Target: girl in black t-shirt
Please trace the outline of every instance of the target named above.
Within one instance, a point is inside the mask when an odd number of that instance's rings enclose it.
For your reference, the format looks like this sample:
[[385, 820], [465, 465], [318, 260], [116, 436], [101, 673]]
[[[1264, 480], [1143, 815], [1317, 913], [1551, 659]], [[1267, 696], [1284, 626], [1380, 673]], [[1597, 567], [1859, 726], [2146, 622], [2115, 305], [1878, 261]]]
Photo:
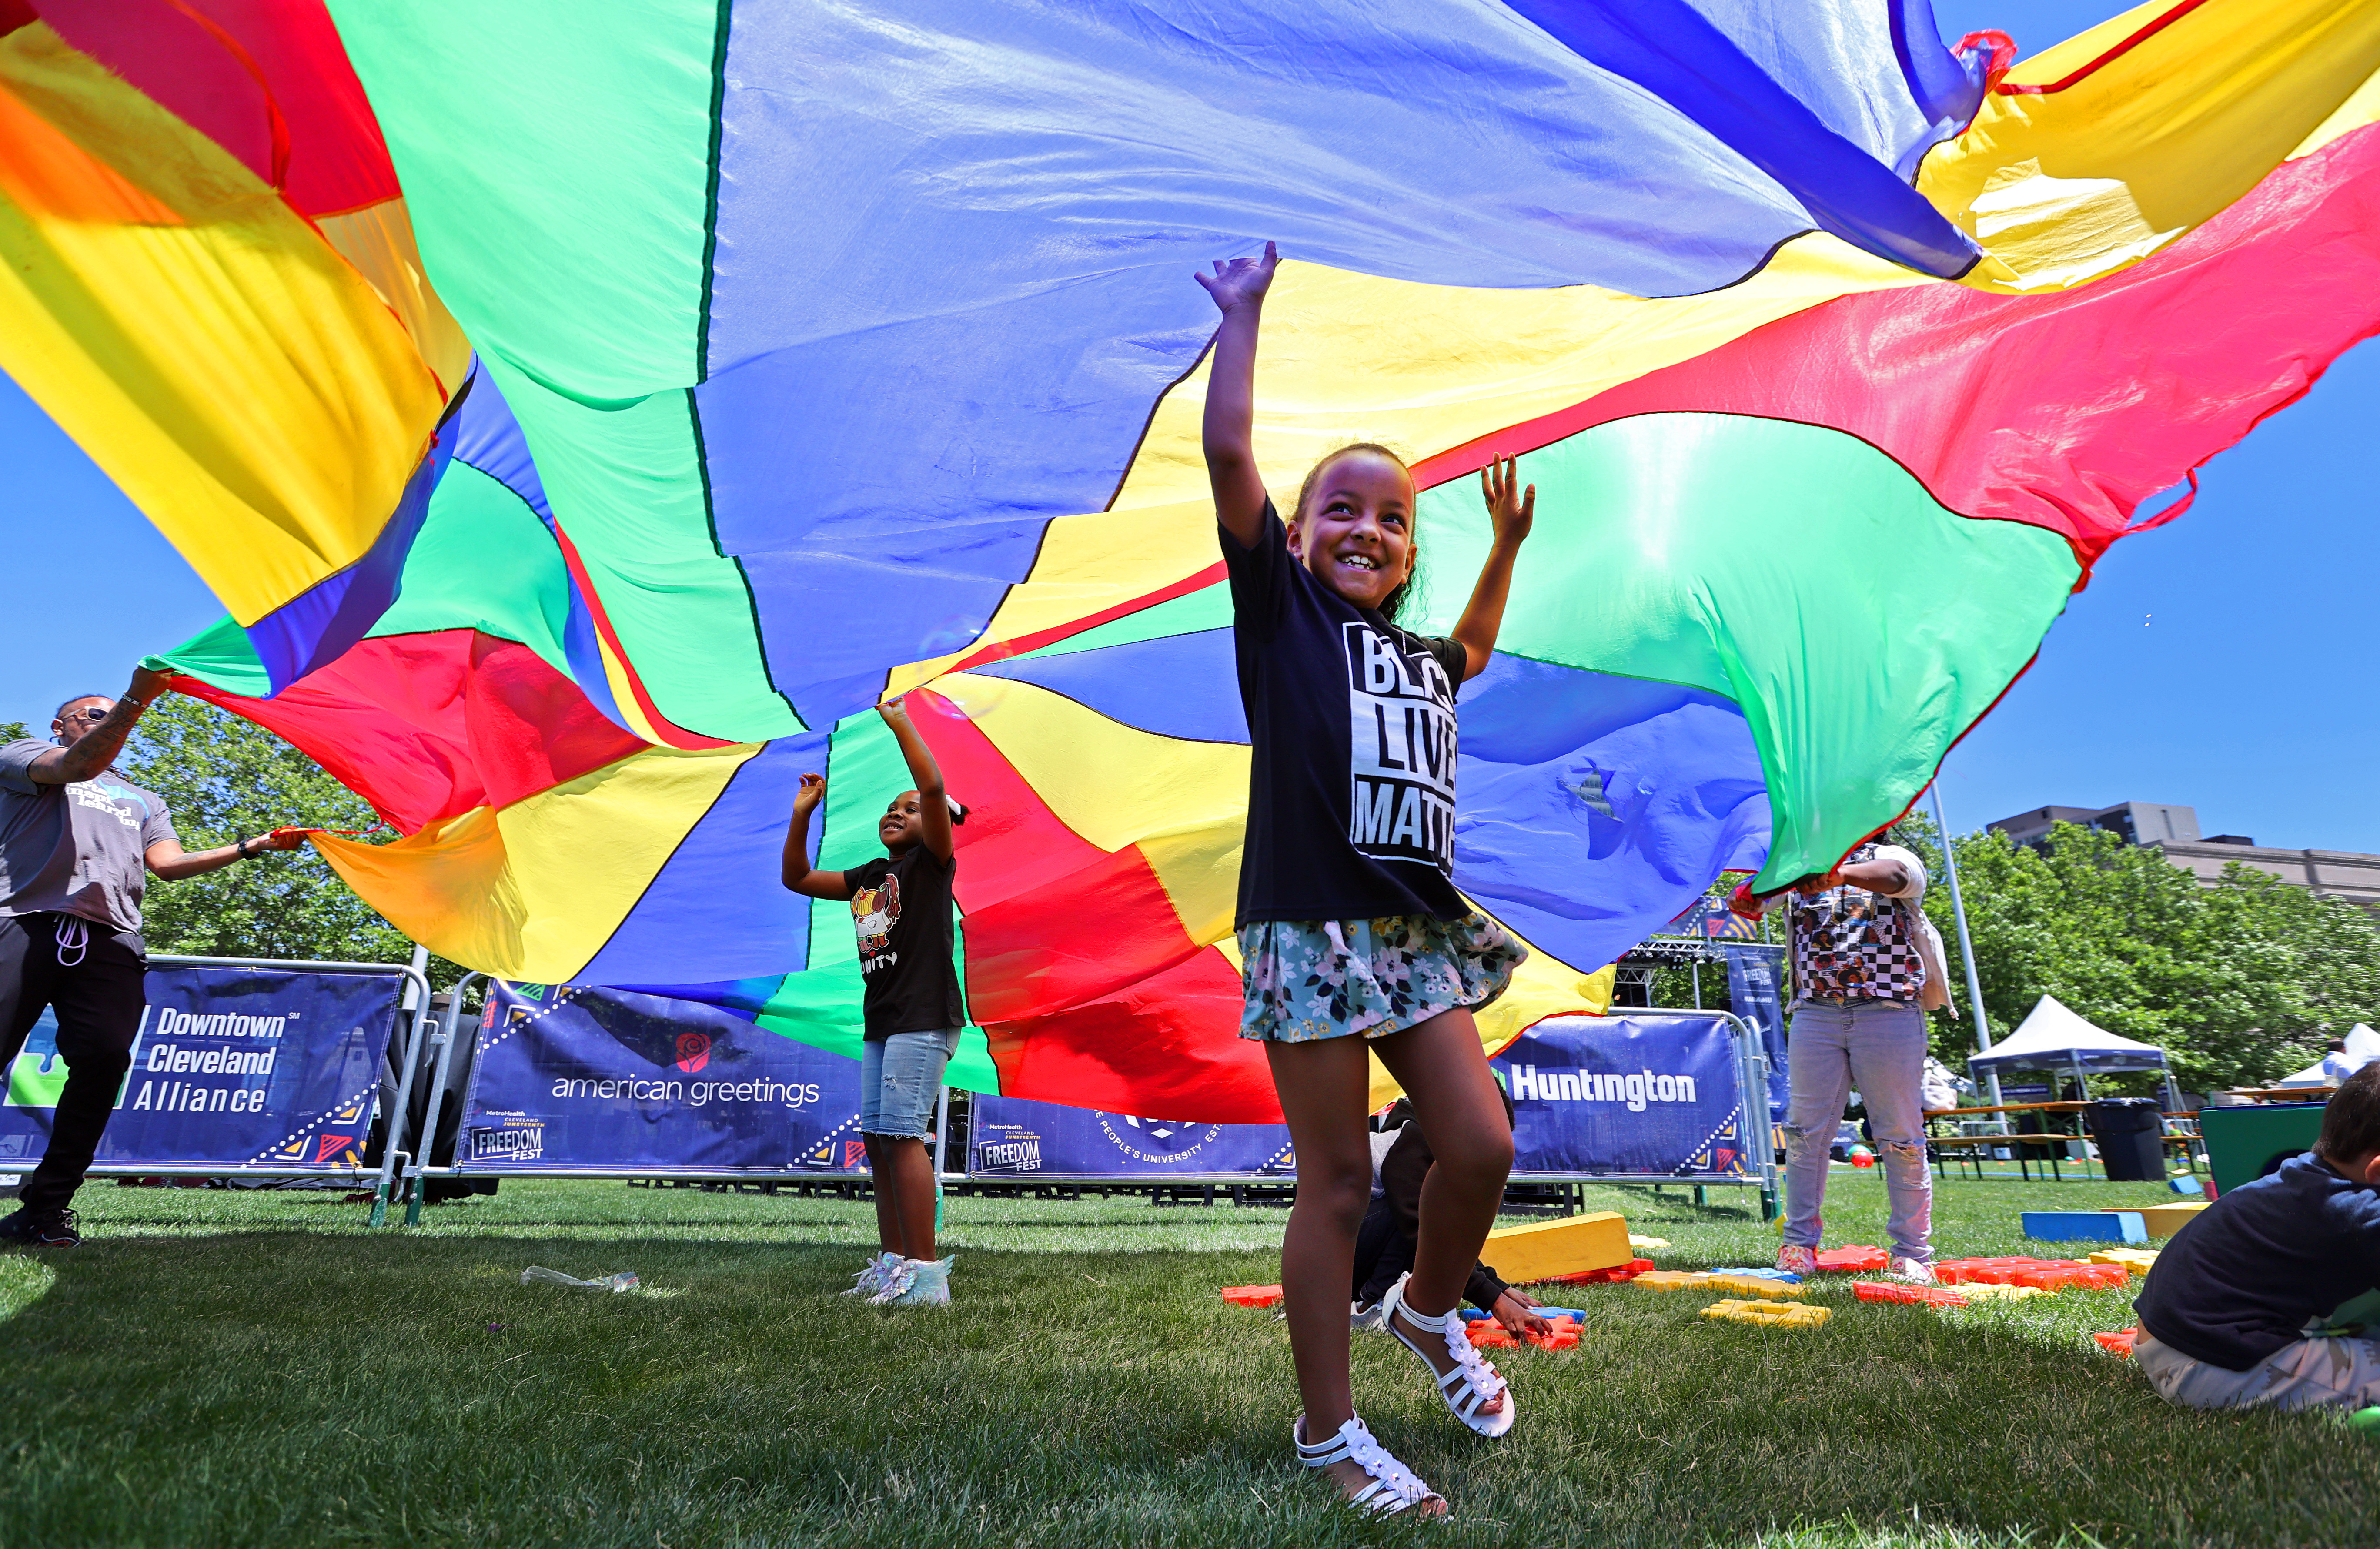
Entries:
[[1221, 311], [1205, 404], [1204, 442], [1233, 604], [1238, 675], [1252, 742], [1250, 800], [1236, 927], [1245, 966], [1243, 1036], [1262, 1040], [1297, 1155], [1299, 1185], [1283, 1245], [1282, 1281], [1304, 1413], [1292, 1433], [1305, 1464], [1329, 1470], [1355, 1505], [1367, 1511], [1443, 1513], [1445, 1502], [1378, 1445], [1353, 1409], [1346, 1287], [1372, 1181], [1366, 1124], [1369, 1055], [1375, 1052], [1408, 1093], [1437, 1161], [1423, 1201], [1414, 1271], [1383, 1299], [1384, 1326], [1425, 1360], [1451, 1410], [1476, 1433], [1500, 1437], [1517, 1411], [1502, 1378], [1471, 1347], [1454, 1312], [1500, 1203], [1512, 1155], [1512, 1135], [1471, 1013], [1500, 993], [1525, 951], [1451, 885], [1457, 686], [1488, 665], [1536, 492], [1520, 490], [1515, 463], [1490, 463], [1480, 479], [1495, 532], [1492, 549], [1451, 639], [1422, 639], [1395, 625], [1416, 560], [1416, 488], [1402, 461], [1372, 444], [1341, 448], [1309, 471], [1286, 528], [1274, 512], [1253, 448], [1255, 355], [1262, 308], [1278, 260], [1270, 243], [1262, 258], [1220, 262], [1199, 278]]
[[878, 707], [900, 747], [916, 787], [892, 798], [878, 827], [887, 856], [849, 870], [817, 870], [808, 862], [808, 826], [827, 787], [819, 774], [803, 774], [783, 850], [783, 881], [793, 892], [851, 902], [865, 988], [861, 1130], [875, 1187], [880, 1248], [849, 1292], [892, 1305], [945, 1305], [952, 1259], [935, 1257], [936, 1173], [927, 1145], [945, 1067], [966, 1023], [953, 956], [954, 825], [965, 814], [947, 796], [938, 766], [897, 698]]

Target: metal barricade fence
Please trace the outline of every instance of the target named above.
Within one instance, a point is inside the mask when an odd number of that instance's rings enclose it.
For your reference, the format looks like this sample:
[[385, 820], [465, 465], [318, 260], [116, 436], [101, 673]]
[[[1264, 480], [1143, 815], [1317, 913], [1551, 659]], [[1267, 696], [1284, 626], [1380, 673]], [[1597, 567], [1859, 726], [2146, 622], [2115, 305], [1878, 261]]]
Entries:
[[[1662, 1018], [1726, 1028], [1730, 1056], [1726, 1063], [1740, 1142], [1725, 1165], [1650, 1170], [1614, 1166], [1562, 1170], [1516, 1166], [1512, 1179], [1520, 1184], [1675, 1184], [1756, 1189], [1765, 1218], [1774, 1218], [1779, 1198], [1779, 1171], [1767, 1109], [1767, 1063], [1756, 1029], [1728, 1011], [1630, 1007], [1612, 1013], [1610, 1025]], [[459, 1132], [455, 1160], [443, 1165], [432, 1163], [440, 1093], [447, 1090], [456, 1059], [471, 1060], [463, 1041], [479, 1035], [460, 1025], [465, 994], [484, 977], [472, 973], [443, 995], [439, 1018], [425, 1035], [436, 1054], [428, 1075], [432, 1097], [421, 1118], [422, 1133], [407, 1135], [400, 1177], [407, 1225], [419, 1222], [427, 1180], [516, 1177], [659, 1179], [686, 1182], [812, 1184], [865, 1177], [865, 1171], [725, 1169], [651, 1162], [525, 1169], [497, 1165], [474, 1165], [464, 1154]], [[935, 1128], [941, 1183], [1105, 1186], [1127, 1189], [1169, 1186], [1257, 1186], [1293, 1184], [1293, 1169], [1229, 1167], [1179, 1171], [1125, 1165], [1111, 1169], [1057, 1167], [1027, 1172], [978, 1167], [974, 1134], [955, 1169], [949, 1155], [949, 1090], [945, 1088]], [[412, 1075], [422, 1062], [408, 1054], [407, 1091], [399, 1092], [399, 1114], [407, 1114]], [[393, 1138], [389, 1150], [392, 1165], [401, 1151]]]
[[[229, 969], [296, 974], [388, 977], [412, 988], [411, 1023], [394, 1114], [387, 1116], [381, 1164], [375, 1175], [371, 1225], [383, 1224], [405, 1136], [403, 1118], [432, 998], [426, 974], [410, 964], [159, 954], [147, 958], [148, 969]], [[89, 1169], [88, 1177], [193, 1176], [273, 1178], [330, 1176], [318, 1165], [295, 1166], [228, 1162], [222, 1159], [162, 1157], [130, 1164], [98, 1163]], [[408, 1014], [401, 999], [387, 1034], [371, 1052], [375, 1061], [384, 1063], [398, 1023]], [[128, 1074], [128, 1087], [138, 1073]]]
[[[716, 1167], [660, 1160], [580, 1163], [528, 1168], [513, 1165], [476, 1164], [467, 1152], [472, 1107], [479, 1095], [480, 1029], [462, 1027], [463, 1002], [471, 986], [492, 984], [486, 975], [468, 974], [447, 994], [437, 1023], [427, 1037], [436, 1052], [428, 1075], [432, 1098], [419, 1119], [421, 1132], [414, 1137], [399, 1183], [407, 1226], [419, 1224], [429, 1181], [515, 1178], [658, 1180], [685, 1183], [845, 1185], [868, 1179], [865, 1167]], [[455, 1158], [443, 1164], [431, 1160], [438, 1148], [441, 1096], [453, 1088], [460, 1099]], [[937, 1124], [937, 1136], [947, 1134], [947, 1089]], [[600, 992], [604, 998], [643, 999], [624, 992]], [[516, 994], [507, 986], [499, 997], [509, 1005]], [[775, 1041], [783, 1035], [759, 1032], [759, 1036]], [[716, 1011], [689, 1006], [689, 1012]], [[737, 1031], [756, 1031], [746, 1022]]]
[[[1608, 1018], [1614, 1023], [1644, 1018], [1670, 1018], [1723, 1024], [1730, 1030], [1732, 1057], [1728, 1067], [1734, 1080], [1737, 1116], [1742, 1142], [1733, 1165], [1657, 1170], [1619, 1167], [1564, 1170], [1524, 1167], [1517, 1163], [1512, 1177], [1514, 1182], [1561, 1184], [1675, 1184], [1758, 1189], [1763, 1220], [1774, 1220], [1779, 1206], [1779, 1174], [1767, 1102], [1768, 1063], [1757, 1030], [1730, 1011], [1641, 1007], [1613, 1008]], [[1520, 1041], [1497, 1058], [1506, 1060]]]

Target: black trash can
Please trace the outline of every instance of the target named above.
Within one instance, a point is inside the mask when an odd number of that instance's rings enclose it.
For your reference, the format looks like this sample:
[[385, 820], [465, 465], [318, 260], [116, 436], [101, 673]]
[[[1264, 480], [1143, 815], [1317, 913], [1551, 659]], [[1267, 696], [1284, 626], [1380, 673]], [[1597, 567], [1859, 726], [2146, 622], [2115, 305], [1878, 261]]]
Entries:
[[2109, 1180], [2153, 1181], [2164, 1178], [2160, 1102], [2150, 1098], [2117, 1098], [2090, 1101], [2084, 1114], [2087, 1130], [2098, 1149], [2104, 1172]]

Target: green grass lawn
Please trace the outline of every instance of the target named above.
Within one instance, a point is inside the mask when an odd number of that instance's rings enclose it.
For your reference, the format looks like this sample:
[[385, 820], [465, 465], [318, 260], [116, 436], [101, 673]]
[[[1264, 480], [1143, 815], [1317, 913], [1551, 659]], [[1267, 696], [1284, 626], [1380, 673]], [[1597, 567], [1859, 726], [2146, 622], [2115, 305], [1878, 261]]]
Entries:
[[[1768, 1332], [1699, 1319], [1706, 1297], [1600, 1286], [1570, 1292], [1590, 1313], [1577, 1349], [1498, 1351], [1524, 1410], [1512, 1438], [1478, 1442], [1439, 1409], [1411, 1356], [1377, 1335], [1357, 1338], [1357, 1401], [1379, 1435], [1454, 1503], [1451, 1525], [1356, 1524], [1293, 1467], [1286, 1433], [1295, 1402], [1282, 1325], [1220, 1300], [1218, 1287], [1277, 1279], [1278, 1210], [952, 1200], [954, 1306], [894, 1313], [837, 1298], [874, 1236], [868, 1205], [586, 1183], [505, 1183], [501, 1196], [431, 1209], [419, 1230], [366, 1230], [364, 1210], [324, 1196], [88, 1187], [81, 1250], [0, 1256], [6, 1470], [0, 1472], [0, 1543], [10, 1545], [662, 1544], [1309, 1544], [1339, 1543], [1743, 1544], [2366, 1544], [2380, 1525], [2380, 1445], [2322, 1417], [2210, 1416], [2170, 1410], [2086, 1335], [2130, 1324], [2126, 1293], [2083, 1293], [1956, 1312], [1857, 1304], [1840, 1281], [1824, 1330]], [[1946, 1255], [2024, 1251], [2016, 1213], [2169, 1199], [2150, 1186], [1967, 1181], [1937, 1189], [1937, 1242]], [[1724, 1190], [1698, 1208], [1683, 1192], [1608, 1189], [1591, 1201], [1673, 1243], [1666, 1268], [1768, 1262], [1777, 1238]], [[1883, 1192], [1874, 1173], [1837, 1173], [1828, 1241], [1882, 1242]], [[532, 1262], [583, 1275], [633, 1268], [643, 1291], [605, 1297], [518, 1285]]]

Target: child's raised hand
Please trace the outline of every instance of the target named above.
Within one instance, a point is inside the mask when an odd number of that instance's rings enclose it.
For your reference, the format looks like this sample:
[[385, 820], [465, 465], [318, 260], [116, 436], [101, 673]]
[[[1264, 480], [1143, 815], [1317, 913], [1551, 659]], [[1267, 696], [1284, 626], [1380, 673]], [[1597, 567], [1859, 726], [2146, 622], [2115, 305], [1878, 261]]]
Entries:
[[800, 775], [795, 804], [796, 811], [807, 812], [816, 810], [825, 795], [827, 783], [823, 775], [812, 772]]
[[879, 703], [876, 707], [882, 719], [889, 725], [897, 725], [906, 720], [904, 696], [896, 696]]
[[1261, 258], [1245, 258], [1214, 262], [1212, 274], [1194, 273], [1194, 277], [1206, 289], [1220, 311], [1228, 313], [1245, 303], [1261, 302], [1269, 288], [1279, 262], [1275, 243], [1268, 241]]
[[1482, 494], [1488, 509], [1496, 540], [1500, 543], [1515, 545], [1526, 538], [1533, 524], [1535, 488], [1533, 483], [1522, 491], [1517, 475], [1517, 457], [1499, 461], [1493, 458], [1481, 472]]

